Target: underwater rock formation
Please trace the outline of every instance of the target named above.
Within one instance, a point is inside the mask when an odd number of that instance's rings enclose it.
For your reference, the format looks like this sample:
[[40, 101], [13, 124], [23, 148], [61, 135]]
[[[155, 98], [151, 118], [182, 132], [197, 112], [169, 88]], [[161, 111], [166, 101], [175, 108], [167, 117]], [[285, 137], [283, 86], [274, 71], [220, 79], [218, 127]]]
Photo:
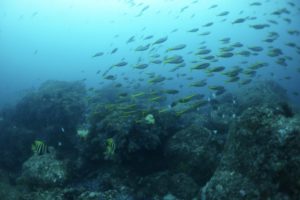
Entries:
[[251, 200], [260, 199], [258, 190], [254, 183], [246, 177], [234, 171], [218, 170], [214, 175], [210, 181], [202, 188], [201, 198], [201, 200], [226, 200], [228, 199], [233, 200], [237, 200], [244, 199]]
[[[35, 93], [27, 95], [15, 109], [1, 113], [0, 131], [0, 168], [8, 171], [12, 169], [13, 176], [2, 178], [0, 169], [0, 195], [8, 190], [7, 200], [16, 199], [21, 195], [23, 200], [37, 200], [44, 199], [67, 200], [73, 199], [84, 200], [146, 200], [150, 199], [165, 200], [196, 200], [243, 199], [252, 200], [257, 199], [298, 200], [300, 196], [300, 187], [298, 179], [300, 175], [300, 117], [298, 112], [291, 107], [285, 99], [283, 90], [271, 84], [268, 90], [274, 101], [269, 103], [269, 97], [261, 97], [259, 93], [241, 97], [228, 93], [214, 99], [204, 107], [179, 116], [174, 111], [166, 110], [161, 113], [159, 109], [149, 107], [141, 101], [133, 103], [129, 101], [125, 101], [108, 104], [106, 99], [102, 100], [97, 91], [95, 98], [85, 101], [84, 90], [80, 90], [78, 105], [70, 96], [78, 90], [69, 93], [53, 92], [51, 88], [59, 87], [54, 91], [66, 91], [68, 84], [54, 82]], [[44, 93], [49, 94], [51, 98], [47, 96], [45, 101], [53, 112], [33, 122], [41, 121], [41, 125], [27, 124], [24, 112], [29, 112], [28, 117], [34, 121], [41, 111], [47, 111], [46, 105], [42, 105]], [[32, 144], [42, 144], [42, 151], [38, 145], [33, 153], [31, 150]], [[75, 103], [75, 110], [64, 110]], [[70, 114], [61, 116], [61, 110]], [[84, 132], [81, 137], [77, 136], [80, 131]], [[36, 105], [31, 105], [30, 101], [36, 101]], [[53, 120], [47, 121], [49, 117], [54, 117]], [[60, 116], [63, 121], [59, 121]]]
[[188, 174], [193, 177], [193, 179], [201, 185], [205, 184], [210, 178], [216, 169], [221, 158], [222, 152], [224, 146], [225, 145], [219, 142], [219, 137], [223, 137], [217, 133], [214, 133], [203, 127], [195, 124], [174, 134], [168, 141], [166, 145], [166, 151], [165, 149], [166, 158], [168, 161], [169, 169], [176, 171], [182, 172]]
[[23, 164], [22, 173], [21, 177], [19, 178], [19, 182], [22, 183], [33, 186], [44, 187], [57, 187], [61, 186], [66, 182], [67, 178], [67, 168], [66, 163], [57, 159], [54, 152], [50, 152], [42, 155], [39, 155], [35, 154], [31, 157]]
[[[287, 199], [299, 199], [300, 195], [300, 187], [298, 177], [300, 177], [300, 171], [299, 167], [300, 161], [300, 120], [299, 116], [287, 117], [284, 110], [279, 106], [274, 107], [266, 106], [257, 106], [248, 108], [244, 111], [239, 120], [230, 130], [224, 152], [223, 158], [217, 170], [211, 179], [202, 190], [202, 196], [207, 197], [204, 199], [239, 199], [242, 197], [232, 191], [240, 191], [244, 199], [283, 199], [278, 197], [286, 196]], [[235, 182], [228, 184], [226, 180], [234, 179], [230, 176], [235, 177]], [[222, 188], [222, 192], [218, 192], [218, 188]], [[227, 195], [223, 196], [225, 191]]]
[[238, 102], [238, 106], [239, 104], [240, 111], [242, 111], [253, 105], [273, 105], [273, 106], [283, 102], [288, 102], [288, 99], [286, 90], [281, 87], [277, 82], [273, 81], [259, 81], [244, 90], [237, 92]]
[[[110, 160], [117, 163], [126, 163], [137, 170], [143, 173], [146, 171], [153, 170], [160, 167], [164, 164], [163, 159], [163, 153], [161, 153], [163, 146], [167, 139], [178, 130], [178, 126], [173, 124], [177, 119], [174, 113], [170, 112], [162, 114], [158, 114], [157, 110], [148, 110], [147, 112], [151, 114], [155, 120], [155, 124], [148, 124], [143, 115], [139, 114], [132, 114], [127, 117], [122, 117], [119, 111], [108, 112], [103, 119], [102, 116], [97, 120], [97, 115], [93, 116], [90, 132], [90, 136], [88, 137], [84, 146], [81, 151], [84, 158], [92, 162], [102, 162], [105, 160]], [[108, 141], [112, 146], [108, 146]], [[141, 163], [144, 167], [140, 167]]]
[[42, 131], [48, 127], [54, 127], [59, 128], [64, 127], [65, 130], [70, 129], [77, 125], [82, 120], [85, 109], [85, 103], [84, 98], [86, 94], [85, 85], [81, 82], [50, 81], [47, 81], [41, 85], [38, 91], [30, 93], [23, 98], [17, 105], [16, 108], [15, 119], [19, 125], [32, 130], [38, 131]]

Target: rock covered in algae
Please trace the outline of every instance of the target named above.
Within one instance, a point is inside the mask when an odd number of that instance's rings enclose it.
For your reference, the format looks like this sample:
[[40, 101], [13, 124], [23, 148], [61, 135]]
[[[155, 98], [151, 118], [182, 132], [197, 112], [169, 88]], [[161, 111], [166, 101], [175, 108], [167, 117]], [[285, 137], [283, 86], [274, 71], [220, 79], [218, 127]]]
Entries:
[[229, 199], [234, 200], [247, 199], [259, 199], [258, 191], [253, 182], [246, 177], [243, 176], [243, 175], [233, 171], [217, 171], [209, 182], [202, 188], [201, 195], [201, 200], [225, 200]]
[[55, 154], [53, 153], [45, 153], [47, 154], [39, 155], [35, 155], [35, 154], [31, 157], [23, 164], [21, 177], [19, 179], [20, 182], [23, 183], [30, 185], [41, 187], [57, 187], [63, 185], [67, 179], [67, 172], [66, 163], [62, 161], [56, 159]]
[[[283, 199], [283, 195], [287, 199], [300, 199], [300, 185], [299, 181], [300, 173], [300, 119], [298, 115], [293, 115], [286, 105], [278, 105], [276, 106], [259, 106], [251, 107], [244, 111], [239, 120], [230, 130], [224, 152], [223, 158], [217, 170], [211, 179], [202, 190], [202, 195], [206, 197], [205, 199], [241, 199], [236, 192], [242, 194], [244, 199]], [[216, 191], [219, 187], [220, 192]], [[230, 183], [231, 179], [235, 181]]]
[[218, 137], [224, 137], [218, 134], [220, 133], [215, 133], [205, 128], [198, 125], [193, 125], [176, 133], [171, 137], [167, 143], [165, 153], [167, 157], [170, 168], [176, 171], [183, 172], [192, 175], [197, 182], [202, 185], [211, 177], [217, 166], [219, 162], [221, 157], [221, 153], [224, 145], [220, 142]]

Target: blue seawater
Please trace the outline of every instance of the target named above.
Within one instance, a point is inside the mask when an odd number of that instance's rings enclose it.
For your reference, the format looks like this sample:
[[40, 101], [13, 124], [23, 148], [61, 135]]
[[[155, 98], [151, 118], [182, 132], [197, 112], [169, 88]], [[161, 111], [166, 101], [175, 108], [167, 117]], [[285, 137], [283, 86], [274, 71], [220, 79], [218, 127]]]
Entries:
[[[210, 62], [211, 67], [224, 66], [226, 71], [238, 66], [245, 70], [250, 66], [258, 62], [267, 63], [267, 66], [257, 69], [255, 76], [250, 77], [251, 84], [261, 80], [274, 80], [284, 87], [294, 102], [299, 102], [300, 69], [299, 60], [300, 49], [299, 30], [300, 19], [299, 2], [295, 1], [251, 1], [193, 0], [189, 1], [171, 0], [143, 0], [113, 0], [107, 1], [101, 0], [73, 1], [69, 0], [55, 1], [45, 0], [41, 1], [31, 0], [1, 0], [0, 5], [0, 106], [12, 104], [30, 90], [37, 88], [43, 82], [47, 80], [84, 80], [89, 87], [98, 87], [117, 82], [129, 87], [148, 85], [149, 73], [155, 73], [167, 78], [162, 84], [163, 88], [179, 89], [182, 95], [201, 93], [211, 97], [213, 92], [207, 88], [196, 88], [190, 87], [190, 82], [205, 79], [208, 85], [222, 85], [228, 90], [237, 90], [241, 87], [240, 81], [250, 78], [241, 73], [238, 81], [231, 83], [226, 82], [226, 77], [219, 72], [211, 76], [204, 70], [190, 70], [196, 63]], [[170, 72], [174, 65], [163, 63], [166, 58], [175, 55], [183, 56], [185, 66], [174, 72]], [[222, 48], [231, 46], [237, 43], [242, 43], [243, 47], [234, 47], [233, 56], [229, 58], [218, 57]], [[113, 65], [122, 61], [127, 61], [127, 65], [123, 67], [114, 67], [107, 73], [114, 76], [113, 80], [107, 80], [102, 74]], [[199, 48], [209, 49], [211, 53], [204, 55], [195, 55]], [[187, 46], [181, 50], [165, 51], [179, 44], [184, 44]], [[280, 49], [280, 54], [272, 57], [267, 54], [273, 49]], [[141, 70], [133, 68], [138, 64], [150, 64], [147, 68]], [[152, 45], [156, 40], [167, 36], [167, 41], [156, 45]], [[150, 45], [146, 51], [135, 51], [136, 47]], [[239, 54], [243, 50], [250, 51], [251, 55], [246, 57]], [[209, 55], [215, 56], [214, 62], [202, 58]], [[264, 50], [256, 52], [248, 49], [259, 46]], [[266, 27], [256, 30], [252, 25], [265, 25]], [[161, 64], [152, 64], [157, 59], [162, 61]], [[243, 19], [242, 23], [232, 23], [239, 19]], [[220, 40], [230, 38], [224, 43]], [[92, 57], [98, 53], [102, 56]]]

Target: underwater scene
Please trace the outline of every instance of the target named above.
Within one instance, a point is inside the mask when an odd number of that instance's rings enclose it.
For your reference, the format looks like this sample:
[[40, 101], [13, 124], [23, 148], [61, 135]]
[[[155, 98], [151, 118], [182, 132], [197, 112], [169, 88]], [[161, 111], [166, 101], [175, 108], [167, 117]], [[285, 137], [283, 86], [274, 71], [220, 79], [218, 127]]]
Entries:
[[300, 200], [300, 0], [295, 0], [0, 0], [0, 200]]

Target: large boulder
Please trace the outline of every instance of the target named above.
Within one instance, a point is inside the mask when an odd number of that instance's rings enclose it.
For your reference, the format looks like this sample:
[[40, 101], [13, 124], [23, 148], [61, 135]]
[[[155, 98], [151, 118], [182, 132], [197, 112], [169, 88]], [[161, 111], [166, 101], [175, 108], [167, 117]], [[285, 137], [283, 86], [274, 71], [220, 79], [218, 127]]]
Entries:
[[[291, 111], [287, 105], [283, 106], [259, 106], [251, 107], [244, 111], [239, 120], [231, 129], [228, 136], [223, 158], [217, 170], [212, 178], [205, 187], [203, 195], [207, 197], [206, 199], [223, 199], [221, 198], [216, 198], [216, 188], [220, 183], [223, 191], [243, 191], [242, 194], [249, 194], [250, 196], [244, 199], [277, 199], [283, 196], [287, 199], [300, 199], [300, 184], [299, 180], [300, 174], [300, 118]], [[233, 173], [239, 180], [236, 184], [223, 184], [223, 180], [231, 179], [227, 172]], [[227, 199], [238, 199], [238, 195], [228, 192]], [[245, 188], [244, 185], [249, 185], [253, 188]]]
[[186, 173], [193, 177], [201, 186], [208, 181], [216, 169], [218, 165], [221, 158], [222, 152], [224, 146], [222, 134], [218, 132], [214, 132], [207, 129], [203, 127], [197, 125], [193, 125], [176, 133], [170, 138], [166, 145], [165, 152], [168, 163], [171, 170], [178, 172]]
[[253, 182], [243, 175], [233, 171], [224, 171], [218, 170], [214, 175], [210, 181], [202, 188], [201, 195], [201, 200], [239, 200], [241, 199], [246, 200], [250, 200], [259, 199], [259, 194], [258, 190], [256, 186]]
[[31, 157], [23, 164], [22, 173], [21, 177], [19, 178], [19, 182], [22, 183], [33, 186], [42, 187], [57, 187], [61, 186], [66, 182], [67, 178], [67, 172], [66, 163], [62, 161], [56, 159], [55, 154], [53, 153], [46, 153], [42, 155], [39, 155], [35, 154]]
[[259, 81], [254, 84], [251, 84], [251, 86], [247, 87], [242, 90], [239, 90], [236, 95], [237, 97], [237, 102], [240, 108], [240, 112], [254, 105], [273, 105], [273, 106], [283, 102], [287, 102], [288, 98], [286, 90], [281, 86], [277, 82], [269, 80], [270, 81]]

